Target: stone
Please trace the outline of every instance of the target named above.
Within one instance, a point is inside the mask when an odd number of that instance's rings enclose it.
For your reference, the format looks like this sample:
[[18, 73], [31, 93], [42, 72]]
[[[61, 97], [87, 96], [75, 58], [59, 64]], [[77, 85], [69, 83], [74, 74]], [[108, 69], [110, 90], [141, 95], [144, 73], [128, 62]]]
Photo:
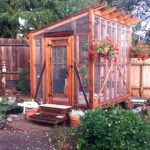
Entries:
[[10, 116], [7, 117], [7, 122], [10, 123], [13, 121], [13, 118]]

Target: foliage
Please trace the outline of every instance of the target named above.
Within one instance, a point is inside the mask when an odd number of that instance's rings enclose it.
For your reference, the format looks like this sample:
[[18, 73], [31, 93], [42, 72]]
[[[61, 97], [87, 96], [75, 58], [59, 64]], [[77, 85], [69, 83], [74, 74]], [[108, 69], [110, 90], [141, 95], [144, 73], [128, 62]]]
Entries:
[[88, 69], [86, 65], [82, 65], [82, 67], [81, 65], [79, 71], [82, 82], [83, 86], [86, 92], [87, 90], [88, 92]]
[[19, 92], [20, 90], [22, 94], [29, 94], [30, 88], [30, 86], [28, 74], [28, 70], [26, 68], [22, 68], [21, 70], [20, 68], [19, 75], [19, 80], [17, 85], [16, 88]]
[[15, 103], [14, 104], [10, 104], [8, 99], [6, 97], [2, 97], [2, 99], [0, 101], [0, 114], [6, 114], [6, 112], [17, 107]]
[[68, 149], [71, 150], [75, 150], [75, 143], [77, 139], [77, 137], [76, 130], [72, 128], [68, 128], [67, 127], [63, 128], [60, 128], [54, 129], [49, 133], [50, 143], [51, 141], [50, 145], [52, 142], [55, 149], [56, 150], [61, 150], [65, 149], [64, 150]]
[[145, 47], [147, 46], [142, 43], [143, 42], [138, 41], [136, 45], [135, 43], [135, 46], [131, 46], [129, 49], [130, 53], [130, 57], [133, 58], [139, 58], [143, 60], [148, 59], [149, 58], [148, 53], [148, 47]]
[[136, 115], [131, 112], [118, 108], [110, 108], [106, 110], [102, 109], [100, 109], [92, 110], [86, 113], [86, 115], [82, 118], [81, 119], [81, 123], [78, 129], [79, 137], [80, 137], [77, 141], [77, 145], [76, 145], [78, 150], [86, 150], [90, 148], [90, 150], [98, 150], [102, 149], [107, 150], [127, 150], [125, 149], [131, 150], [135, 150], [150, 149], [150, 125], [149, 121], [143, 120], [140, 116]]
[[40, 0], [0, 0], [0, 14], [1, 12], [0, 19], [0, 29], [1, 27], [0, 33], [0, 37], [9, 38], [14, 38], [18, 35], [16, 34], [21, 34], [25, 35], [28, 32], [32, 30], [48, 24], [55, 21], [65, 17], [90, 6], [93, 5], [97, 4], [96, 0], [91, 1], [91, 0]]
[[[117, 59], [117, 57], [119, 53], [119, 50], [115, 44], [113, 44], [113, 43], [107, 36], [105, 39], [100, 41], [100, 42], [94, 44], [93, 48], [96, 53], [99, 54], [100, 57], [104, 57], [105, 59], [112, 60], [114, 57], [115, 62]], [[91, 52], [90, 50], [89, 57], [93, 57], [91, 53]]]
[[136, 37], [137, 35], [139, 40], [139, 38], [141, 39], [148, 44], [150, 42], [149, 37], [150, 39], [150, 35], [148, 34], [150, 29], [149, 25], [150, 17], [150, 0], [120, 0], [122, 1], [118, 0], [109, 0], [109, 1], [112, 6], [116, 5], [119, 10], [124, 10], [128, 12], [126, 13], [132, 13], [133, 16], [138, 17], [140, 18], [141, 22], [138, 24], [134, 26], [133, 27], [134, 33], [135, 31]]

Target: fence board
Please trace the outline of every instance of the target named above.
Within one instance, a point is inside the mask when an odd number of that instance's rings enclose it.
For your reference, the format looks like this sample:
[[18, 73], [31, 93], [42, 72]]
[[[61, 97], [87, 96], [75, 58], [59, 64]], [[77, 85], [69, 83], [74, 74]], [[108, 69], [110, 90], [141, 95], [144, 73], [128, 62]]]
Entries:
[[145, 60], [143, 61], [136, 58], [132, 58], [131, 61], [131, 92], [132, 96], [134, 96], [150, 98], [150, 59]]
[[7, 80], [16, 80], [18, 79], [18, 75], [13, 73], [15, 73], [19, 71], [17, 70], [24, 67], [29, 68], [29, 45], [27, 40], [23, 39], [10, 39], [0, 38], [0, 72], [2, 68], [2, 63], [5, 62], [6, 62], [7, 67], [7, 71], [13, 74], [7, 74]]

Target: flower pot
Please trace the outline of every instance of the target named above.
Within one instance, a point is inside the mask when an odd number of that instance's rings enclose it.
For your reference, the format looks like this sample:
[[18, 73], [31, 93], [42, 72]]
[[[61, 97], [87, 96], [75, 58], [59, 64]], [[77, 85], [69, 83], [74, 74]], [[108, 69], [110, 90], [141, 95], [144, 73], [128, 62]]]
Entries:
[[75, 117], [70, 117], [70, 123], [71, 127], [75, 128], [79, 126], [80, 124], [80, 119]]
[[25, 113], [27, 118], [28, 117], [32, 115], [37, 113], [38, 112], [38, 108], [30, 108], [32, 109], [26, 108]]

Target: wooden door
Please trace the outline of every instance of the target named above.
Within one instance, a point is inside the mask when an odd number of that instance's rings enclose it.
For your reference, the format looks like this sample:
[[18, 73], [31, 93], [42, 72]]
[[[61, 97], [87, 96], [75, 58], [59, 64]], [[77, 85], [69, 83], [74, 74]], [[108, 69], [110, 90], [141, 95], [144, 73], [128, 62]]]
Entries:
[[46, 38], [46, 82], [47, 96], [48, 102], [55, 104], [73, 105], [73, 98], [74, 93], [73, 89], [74, 85], [74, 78], [73, 59], [73, 53], [74, 55], [73, 46], [73, 37], [71, 36], [69, 37], [60, 37]]

